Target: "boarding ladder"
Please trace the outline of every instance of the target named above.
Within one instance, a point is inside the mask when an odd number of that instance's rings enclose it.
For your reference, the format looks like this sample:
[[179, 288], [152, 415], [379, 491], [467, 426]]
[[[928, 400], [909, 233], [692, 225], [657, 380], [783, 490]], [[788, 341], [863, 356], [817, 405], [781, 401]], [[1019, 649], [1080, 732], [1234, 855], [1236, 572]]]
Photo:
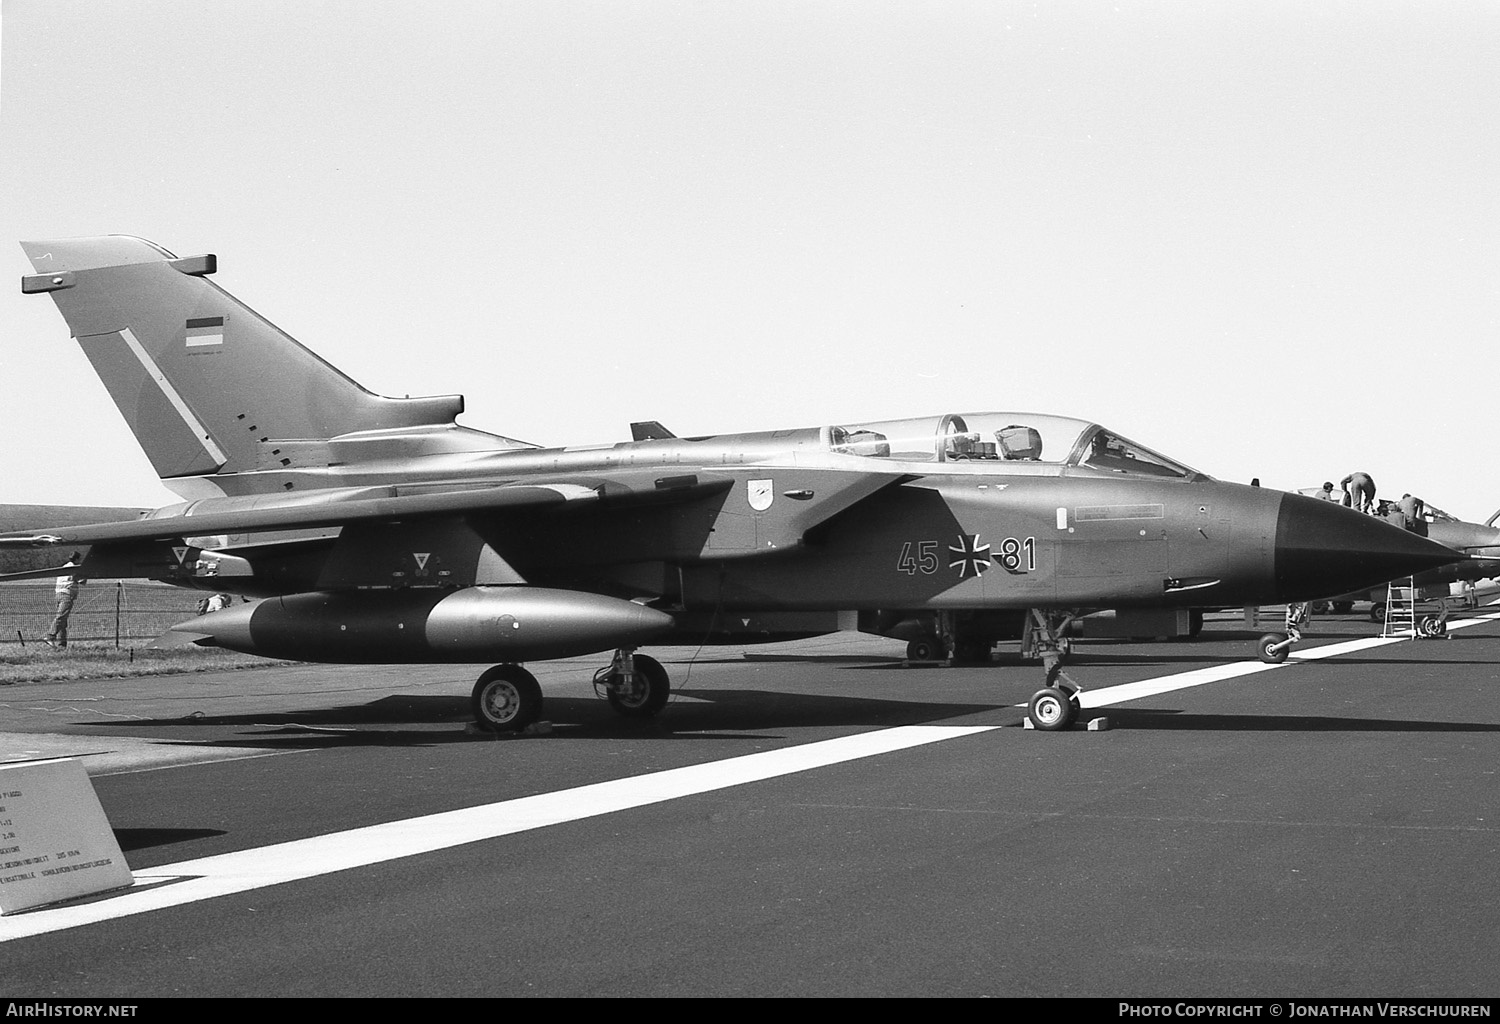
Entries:
[[1416, 591], [1413, 578], [1408, 577], [1393, 581], [1388, 584], [1382, 637], [1406, 637], [1414, 639], [1418, 636], [1415, 613]]

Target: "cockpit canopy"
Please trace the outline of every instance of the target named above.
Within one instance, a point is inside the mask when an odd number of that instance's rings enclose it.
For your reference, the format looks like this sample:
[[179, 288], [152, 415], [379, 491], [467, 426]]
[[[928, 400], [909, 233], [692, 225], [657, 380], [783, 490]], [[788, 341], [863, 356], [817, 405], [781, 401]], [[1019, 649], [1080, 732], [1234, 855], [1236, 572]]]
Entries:
[[825, 442], [831, 452], [911, 462], [971, 462], [1076, 466], [1123, 474], [1184, 479], [1205, 479], [1203, 474], [1088, 421], [1041, 414], [988, 412], [839, 425], [825, 428]]

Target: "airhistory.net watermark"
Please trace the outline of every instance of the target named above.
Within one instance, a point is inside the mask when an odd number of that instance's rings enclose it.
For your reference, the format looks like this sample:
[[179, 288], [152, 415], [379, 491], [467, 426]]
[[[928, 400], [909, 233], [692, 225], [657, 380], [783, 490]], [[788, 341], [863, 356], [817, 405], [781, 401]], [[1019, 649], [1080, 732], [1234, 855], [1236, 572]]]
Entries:
[[10, 1001], [5, 1004], [4, 1017], [135, 1017], [138, 1004], [40, 1001]]

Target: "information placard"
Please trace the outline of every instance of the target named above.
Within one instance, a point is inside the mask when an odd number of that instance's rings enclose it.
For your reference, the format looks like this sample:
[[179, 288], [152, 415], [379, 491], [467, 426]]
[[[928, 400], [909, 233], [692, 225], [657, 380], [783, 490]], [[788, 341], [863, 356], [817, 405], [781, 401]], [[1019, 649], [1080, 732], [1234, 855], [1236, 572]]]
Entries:
[[132, 885], [134, 879], [81, 762], [68, 758], [0, 764], [0, 916], [65, 900]]

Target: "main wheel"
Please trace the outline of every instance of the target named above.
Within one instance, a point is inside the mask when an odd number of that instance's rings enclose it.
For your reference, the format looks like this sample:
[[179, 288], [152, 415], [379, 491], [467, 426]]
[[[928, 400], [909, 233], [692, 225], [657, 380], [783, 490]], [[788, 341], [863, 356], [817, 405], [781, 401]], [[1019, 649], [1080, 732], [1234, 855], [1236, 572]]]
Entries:
[[605, 681], [607, 688], [607, 698], [612, 708], [618, 713], [627, 717], [650, 717], [656, 715], [667, 703], [670, 693], [668, 673], [657, 660], [645, 655], [634, 655], [633, 660], [633, 681], [628, 689], [621, 688], [617, 674], [611, 673]]
[[1430, 637], [1435, 637], [1443, 635], [1446, 631], [1446, 625], [1441, 619], [1435, 616], [1425, 616], [1420, 623], [1420, 631], [1423, 636]]
[[541, 716], [542, 697], [539, 685], [533, 675], [519, 665], [503, 664], [489, 669], [480, 676], [472, 690], [471, 707], [476, 721], [482, 727], [499, 733], [520, 731]]
[[907, 660], [923, 662], [941, 660], [945, 655], [944, 646], [936, 636], [926, 636], [919, 639], [910, 641], [907, 646]]
[[1290, 645], [1284, 645], [1288, 638], [1285, 634], [1275, 633], [1269, 633], [1262, 636], [1257, 643], [1257, 655], [1261, 661], [1270, 664], [1277, 664], [1285, 661], [1289, 655]]
[[1036, 692], [1031, 699], [1028, 706], [1028, 716], [1035, 728], [1044, 731], [1058, 731], [1068, 729], [1075, 721], [1079, 708], [1060, 688], [1048, 687]]

